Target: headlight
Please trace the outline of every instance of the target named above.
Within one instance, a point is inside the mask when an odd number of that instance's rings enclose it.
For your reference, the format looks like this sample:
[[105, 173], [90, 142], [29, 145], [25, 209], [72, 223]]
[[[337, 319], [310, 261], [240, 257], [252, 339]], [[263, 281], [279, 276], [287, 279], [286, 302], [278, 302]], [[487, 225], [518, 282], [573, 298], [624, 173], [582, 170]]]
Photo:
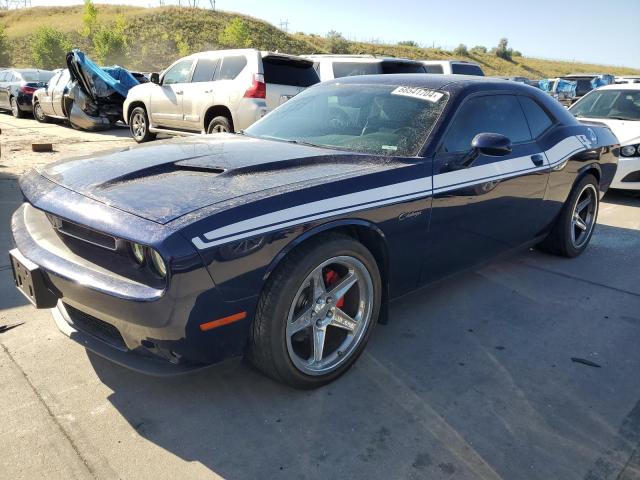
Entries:
[[131, 243], [131, 250], [133, 255], [135, 259], [140, 265], [144, 264], [145, 259], [145, 255], [144, 248], [143, 246], [137, 243]]
[[640, 145], [628, 145], [621, 148], [621, 152], [622, 156], [629, 157], [635, 156], [637, 151], [640, 156]]
[[165, 263], [163, 259], [157, 251], [150, 249], [149, 251], [150, 253], [151, 261], [156, 271], [161, 277], [165, 277], [167, 272]]

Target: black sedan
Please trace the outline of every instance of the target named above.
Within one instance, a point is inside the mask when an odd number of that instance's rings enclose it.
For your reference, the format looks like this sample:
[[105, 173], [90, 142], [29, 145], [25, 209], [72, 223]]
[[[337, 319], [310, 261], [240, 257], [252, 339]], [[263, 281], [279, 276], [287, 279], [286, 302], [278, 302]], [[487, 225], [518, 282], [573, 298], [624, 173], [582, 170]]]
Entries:
[[385, 322], [389, 300], [506, 251], [531, 245], [571, 258], [585, 251], [595, 227], [599, 202], [616, 172], [619, 142], [606, 127], [581, 125], [559, 104], [539, 90], [516, 82], [456, 76], [417, 75], [349, 77], [311, 87], [240, 134], [220, 134], [173, 140], [49, 165], [24, 176], [20, 183], [25, 202], [13, 215], [12, 228], [16, 248], [10, 252], [17, 287], [39, 308], [50, 308], [59, 329], [91, 350], [124, 366], [155, 374], [182, 372], [243, 355], [269, 376], [298, 388], [313, 388], [343, 375], [363, 350], [377, 322]]
[[0, 71], [0, 109], [10, 110], [15, 118], [22, 118], [28, 112], [32, 112], [32, 97], [34, 92], [38, 89], [46, 85], [55, 72], [46, 70], [28, 69], [9, 69]]

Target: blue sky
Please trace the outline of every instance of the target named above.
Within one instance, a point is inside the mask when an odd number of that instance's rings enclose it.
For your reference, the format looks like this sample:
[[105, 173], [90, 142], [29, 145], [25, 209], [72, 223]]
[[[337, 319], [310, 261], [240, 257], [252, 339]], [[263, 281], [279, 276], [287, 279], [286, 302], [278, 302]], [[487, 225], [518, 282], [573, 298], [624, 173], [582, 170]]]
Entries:
[[[393, 43], [402, 40], [413, 40], [422, 45], [452, 48], [461, 42], [470, 47], [476, 45], [495, 46], [501, 37], [508, 37], [510, 46], [528, 56], [626, 66], [640, 68], [640, 0], [529, 0], [525, 1], [489, 0], [455, 0], [447, 2], [430, 0], [396, 0], [389, 2], [379, 2], [375, 0], [325, 0], [321, 2], [303, 2], [299, 0], [217, 0], [217, 8], [246, 14], [263, 19], [277, 26], [284, 20], [289, 21], [288, 30], [324, 34], [331, 30], [339, 31], [347, 38], [361, 40], [376, 40]], [[129, 4], [140, 6], [158, 6], [159, 0], [102, 0], [95, 3]], [[82, 3], [78, 0], [32, 0], [32, 5], [65, 5]], [[209, 6], [209, 0], [199, 0], [200, 6]], [[165, 0], [166, 4], [177, 4], [179, 0]]]

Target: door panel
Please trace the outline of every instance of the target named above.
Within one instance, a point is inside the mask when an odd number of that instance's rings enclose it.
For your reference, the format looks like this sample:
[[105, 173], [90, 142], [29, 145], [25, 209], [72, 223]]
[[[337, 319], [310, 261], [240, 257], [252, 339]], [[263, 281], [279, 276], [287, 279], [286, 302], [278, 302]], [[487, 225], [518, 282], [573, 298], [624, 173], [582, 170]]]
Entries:
[[51, 96], [52, 108], [56, 116], [64, 117], [65, 116], [63, 103], [64, 99], [64, 95], [66, 92], [70, 77], [69, 71], [65, 69], [54, 86], [51, 92]]
[[190, 83], [185, 86], [183, 97], [183, 111], [185, 127], [195, 131], [199, 131], [207, 128], [203, 123], [204, 110], [207, 106], [214, 105], [214, 88], [216, 84], [214, 80], [219, 64], [219, 59], [215, 58], [200, 58], [197, 61], [192, 78]]
[[150, 97], [150, 112], [151, 122], [155, 125], [172, 128], [184, 128], [183, 101], [184, 91], [190, 80], [194, 61], [190, 59], [186, 59], [178, 62], [171, 66], [163, 75], [161, 79], [161, 84], [156, 86], [152, 90]]

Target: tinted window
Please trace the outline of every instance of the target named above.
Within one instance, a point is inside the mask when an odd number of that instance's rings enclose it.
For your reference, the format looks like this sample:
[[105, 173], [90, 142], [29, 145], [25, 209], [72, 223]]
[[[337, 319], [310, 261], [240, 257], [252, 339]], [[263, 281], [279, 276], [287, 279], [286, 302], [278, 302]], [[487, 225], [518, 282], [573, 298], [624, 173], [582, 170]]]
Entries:
[[333, 68], [334, 78], [338, 78], [359, 75], [370, 75], [382, 73], [380, 62], [333, 62]]
[[215, 71], [219, 61], [218, 59], [213, 59], [203, 58], [198, 60], [191, 81], [192, 83], [213, 81]]
[[553, 124], [552, 120], [548, 115], [535, 101], [528, 97], [519, 97], [523, 109], [532, 135], [535, 139], [536, 138]]
[[450, 152], [465, 152], [469, 150], [472, 139], [479, 133], [498, 133], [506, 136], [514, 143], [531, 140], [531, 135], [522, 110], [516, 97], [509, 95], [492, 95], [472, 98], [464, 103], [457, 112], [443, 144], [445, 151]]
[[222, 61], [222, 65], [219, 71], [218, 79], [223, 80], [227, 79], [230, 80], [235, 79], [244, 68], [247, 64], [247, 59], [243, 56], [232, 56], [228, 57], [224, 57]]
[[403, 62], [384, 61], [382, 64], [382, 73], [387, 74], [394, 74], [417, 73], [425, 73], [425, 69], [423, 65], [417, 63]]
[[591, 118], [607, 118], [625, 120], [640, 120], [640, 91], [636, 90], [618, 90], [609, 89], [605, 90], [595, 90], [588, 94], [581, 100], [570, 108], [570, 112], [576, 117]]
[[319, 83], [320, 80], [317, 73], [312, 64], [303, 62], [268, 57], [263, 59], [264, 78], [266, 83], [306, 87]]
[[451, 69], [452, 67], [452, 73], [455, 74], [467, 75], [484, 76], [483, 72], [479, 66], [470, 64], [459, 64], [453, 63]]
[[439, 74], [443, 74], [444, 73], [442, 65], [426, 64], [425, 63], [424, 67], [427, 73]]
[[166, 85], [174, 84], [179, 83], [187, 83], [189, 78], [190, 73], [192, 64], [192, 60], [185, 60], [176, 64], [167, 71], [164, 76], [162, 83]]

